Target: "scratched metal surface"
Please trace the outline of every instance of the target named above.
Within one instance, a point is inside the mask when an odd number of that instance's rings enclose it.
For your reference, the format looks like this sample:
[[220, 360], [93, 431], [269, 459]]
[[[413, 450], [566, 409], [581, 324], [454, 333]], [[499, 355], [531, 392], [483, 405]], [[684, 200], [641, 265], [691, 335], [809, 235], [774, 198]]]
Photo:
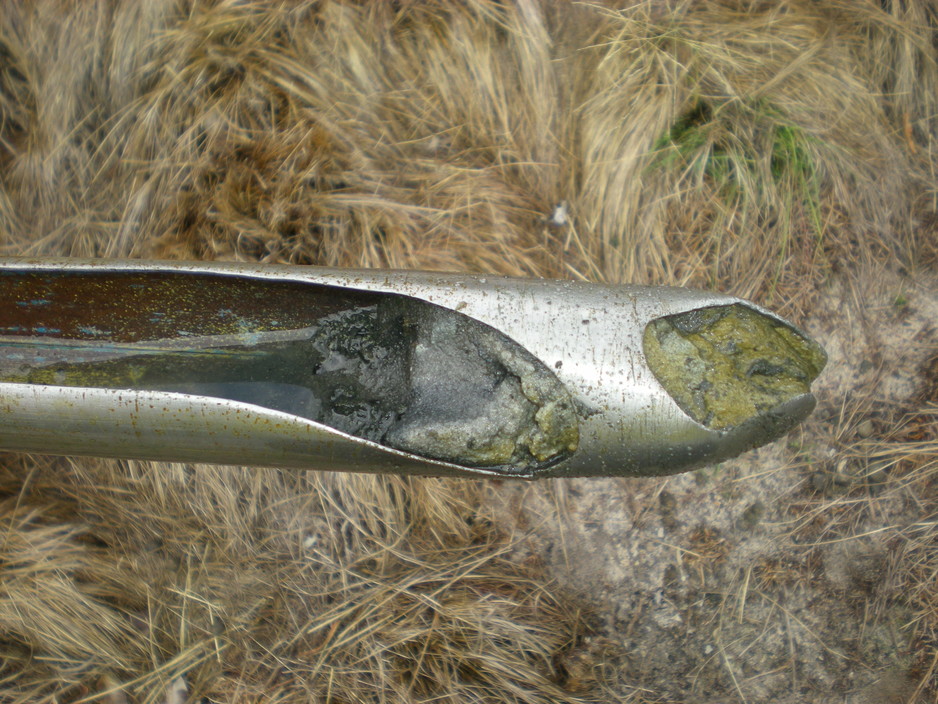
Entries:
[[52, 334], [80, 340], [100, 339], [103, 330], [114, 341], [133, 341], [173, 331], [223, 335], [247, 325], [269, 330], [291, 327], [383, 292], [407, 295], [452, 309], [496, 328], [531, 352], [555, 373], [581, 406], [579, 448], [562, 462], [533, 474], [469, 468], [410, 455], [289, 414], [233, 401], [175, 393], [0, 383], [0, 447], [10, 450], [319, 469], [469, 476], [623, 476], [669, 474], [726, 458], [780, 436], [812, 411], [815, 399], [809, 393], [728, 432], [708, 429], [687, 416], [654, 378], [642, 352], [642, 334], [649, 320], [706, 306], [742, 303], [781, 321], [768, 311], [731, 296], [676, 288], [621, 286], [410, 271], [354, 270], [242, 264], [96, 260], [0, 259], [0, 328], [3, 334]]

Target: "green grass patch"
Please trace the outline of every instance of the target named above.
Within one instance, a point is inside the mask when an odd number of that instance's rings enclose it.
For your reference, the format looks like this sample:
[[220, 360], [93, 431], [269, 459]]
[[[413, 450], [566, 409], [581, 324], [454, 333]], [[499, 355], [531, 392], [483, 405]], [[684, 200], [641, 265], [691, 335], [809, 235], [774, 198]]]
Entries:
[[771, 286], [774, 290], [784, 269], [793, 240], [812, 233], [815, 253], [821, 248], [824, 229], [821, 213], [821, 181], [816, 156], [819, 140], [798, 127], [790, 124], [770, 105], [754, 104], [740, 111], [738, 106], [714, 108], [705, 101], [699, 99], [661, 135], [654, 145], [649, 171], [661, 170], [681, 174], [680, 179], [698, 188], [708, 186], [722, 203], [724, 212], [742, 213], [733, 229], [743, 236], [763, 228], [746, 227], [755, 219], [759, 224], [772, 222], [778, 238], [777, 255], [778, 262]]

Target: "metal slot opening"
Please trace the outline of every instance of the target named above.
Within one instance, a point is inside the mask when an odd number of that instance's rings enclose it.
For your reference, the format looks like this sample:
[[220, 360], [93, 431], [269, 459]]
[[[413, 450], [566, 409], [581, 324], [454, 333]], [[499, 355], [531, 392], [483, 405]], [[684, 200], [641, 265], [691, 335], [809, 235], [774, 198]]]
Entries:
[[306, 418], [351, 435], [424, 457], [472, 467], [500, 467], [529, 470], [548, 466], [572, 454], [578, 444], [578, 423], [572, 399], [557, 377], [528, 351], [498, 331], [468, 316], [405, 296], [310, 284], [180, 272], [4, 272], [0, 276], [0, 382], [167, 391], [240, 401]]
[[647, 325], [643, 340], [646, 357], [654, 375], [683, 411], [702, 425], [718, 430], [726, 430], [737, 426], [796, 397], [810, 393], [810, 384], [820, 373], [826, 362], [826, 355], [820, 346], [795, 329], [742, 304], [703, 308], [656, 319]]

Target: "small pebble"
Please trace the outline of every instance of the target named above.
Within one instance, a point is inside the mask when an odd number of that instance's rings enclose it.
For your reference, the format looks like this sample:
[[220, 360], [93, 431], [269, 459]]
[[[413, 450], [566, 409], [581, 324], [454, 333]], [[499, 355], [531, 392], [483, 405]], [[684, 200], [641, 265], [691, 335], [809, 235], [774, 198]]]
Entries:
[[870, 438], [875, 432], [875, 425], [871, 419], [867, 418], [858, 424], [856, 431], [857, 436], [861, 438]]

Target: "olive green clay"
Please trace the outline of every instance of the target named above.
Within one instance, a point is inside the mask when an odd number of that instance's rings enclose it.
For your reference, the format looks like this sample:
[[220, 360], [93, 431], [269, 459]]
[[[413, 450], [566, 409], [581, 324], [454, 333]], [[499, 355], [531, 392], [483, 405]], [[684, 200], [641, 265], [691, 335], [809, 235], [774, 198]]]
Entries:
[[643, 344], [648, 364], [657, 379], [682, 410], [700, 424], [716, 430], [731, 429], [792, 399], [810, 392], [810, 385], [826, 364], [826, 355], [822, 347], [790, 326], [742, 304], [733, 304], [699, 309], [653, 320], [644, 331]]

